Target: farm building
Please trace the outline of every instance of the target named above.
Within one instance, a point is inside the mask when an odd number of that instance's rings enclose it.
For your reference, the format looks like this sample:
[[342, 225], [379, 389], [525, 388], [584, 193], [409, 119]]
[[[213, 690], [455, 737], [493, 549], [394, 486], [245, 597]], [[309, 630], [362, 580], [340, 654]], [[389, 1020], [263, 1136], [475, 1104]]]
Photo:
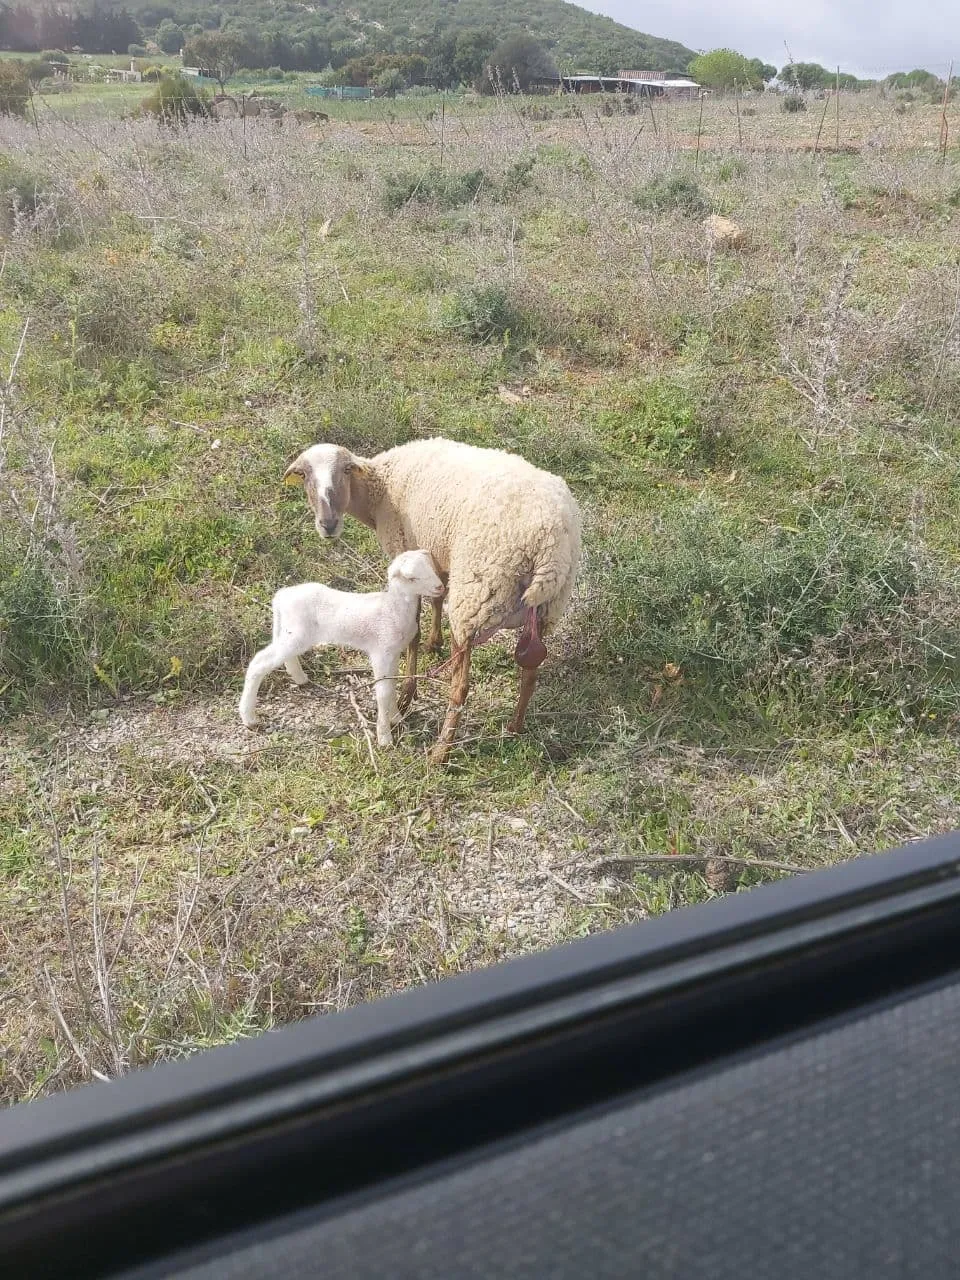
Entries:
[[535, 81], [533, 87], [543, 92], [601, 93], [605, 92], [635, 94], [646, 97], [695, 98], [699, 97], [701, 90], [698, 83], [686, 77], [675, 77], [663, 72], [620, 70], [615, 75], [603, 76], [587, 73], [576, 73], [554, 77], [544, 77]]

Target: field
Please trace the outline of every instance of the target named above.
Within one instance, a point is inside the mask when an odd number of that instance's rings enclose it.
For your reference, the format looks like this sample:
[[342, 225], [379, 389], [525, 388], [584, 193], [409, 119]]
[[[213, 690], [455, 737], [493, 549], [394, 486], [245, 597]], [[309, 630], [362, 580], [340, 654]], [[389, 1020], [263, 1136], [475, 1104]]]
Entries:
[[[939, 108], [843, 97], [839, 123], [820, 103], [789, 117], [773, 97], [723, 101], [605, 114], [597, 102], [403, 100], [330, 108], [331, 122], [307, 129], [249, 121], [171, 129], [115, 111], [144, 95], [140, 88], [42, 102], [35, 119], [0, 122], [0, 376], [0, 1095], [21, 1100], [217, 1043], [960, 824], [960, 487], [960, 163], [952, 144], [939, 156]], [[235, 713], [245, 662], [268, 633], [268, 599], [278, 585], [311, 577], [368, 590], [382, 584], [385, 563], [369, 532], [349, 522], [339, 544], [320, 544], [300, 493], [280, 487], [284, 467], [305, 444], [331, 439], [368, 454], [415, 436], [439, 434], [515, 450], [566, 477], [584, 508], [587, 550], [577, 596], [554, 646], [522, 739], [503, 736], [517, 682], [508, 644], [480, 650], [462, 738], [445, 772], [426, 766], [446, 696], [443, 681], [427, 680], [392, 754], [368, 745], [372, 693], [354, 655], [318, 651], [305, 693], [276, 678], [264, 688], [262, 731], [245, 732]], [[711, 243], [701, 224], [711, 211], [736, 220], [744, 235], [737, 247]]]

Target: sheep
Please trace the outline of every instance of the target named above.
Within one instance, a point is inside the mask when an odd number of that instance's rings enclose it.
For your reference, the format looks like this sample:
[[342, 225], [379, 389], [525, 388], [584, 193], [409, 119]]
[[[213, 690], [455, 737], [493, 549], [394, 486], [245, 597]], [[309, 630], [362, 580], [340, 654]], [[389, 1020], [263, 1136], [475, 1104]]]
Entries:
[[[450, 753], [469, 688], [471, 650], [504, 628], [521, 630], [514, 656], [521, 669], [519, 698], [507, 731], [521, 733], [549, 638], [572, 595], [580, 559], [581, 527], [579, 508], [563, 480], [513, 454], [437, 438], [406, 443], [366, 460], [335, 444], [317, 444], [303, 451], [286, 470], [284, 483], [304, 484], [318, 534], [325, 538], [338, 537], [347, 513], [375, 530], [381, 548], [389, 557], [416, 545], [429, 550], [447, 586], [448, 615], [453, 638], [451, 691], [446, 716], [430, 760], [441, 764]], [[415, 694], [419, 629], [407, 651], [406, 678], [399, 704], [403, 712]], [[429, 647], [440, 647], [440, 607], [435, 602]]]
[[254, 656], [248, 667], [239, 707], [240, 718], [249, 729], [259, 724], [256, 708], [257, 695], [264, 677], [283, 664], [297, 686], [308, 682], [299, 657], [310, 648], [331, 644], [348, 646], [365, 652], [371, 661], [377, 698], [377, 741], [382, 748], [392, 745], [391, 727], [398, 718], [397, 675], [401, 655], [419, 628], [420, 596], [438, 597], [445, 588], [429, 555], [421, 550], [409, 550], [397, 556], [389, 566], [385, 592], [352, 593], [335, 590], [321, 584], [309, 582], [278, 590], [273, 599], [273, 642]]

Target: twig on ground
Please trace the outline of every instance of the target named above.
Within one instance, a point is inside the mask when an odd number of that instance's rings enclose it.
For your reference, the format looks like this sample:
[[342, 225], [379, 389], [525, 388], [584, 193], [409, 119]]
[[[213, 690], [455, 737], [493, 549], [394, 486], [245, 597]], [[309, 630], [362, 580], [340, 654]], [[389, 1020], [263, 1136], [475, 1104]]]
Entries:
[[371, 766], [376, 774], [380, 774], [368, 721], [361, 710], [355, 696], [352, 682], [348, 689], [348, 696], [364, 735], [369, 755]]

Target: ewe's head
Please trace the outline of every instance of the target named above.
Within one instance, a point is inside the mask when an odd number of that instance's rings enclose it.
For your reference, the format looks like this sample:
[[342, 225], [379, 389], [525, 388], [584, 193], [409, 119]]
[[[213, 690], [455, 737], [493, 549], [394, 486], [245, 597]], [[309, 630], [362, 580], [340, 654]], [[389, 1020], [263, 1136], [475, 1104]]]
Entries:
[[438, 574], [431, 556], [424, 550], [415, 550], [402, 553], [391, 562], [388, 571], [388, 582], [392, 585], [398, 585], [410, 593], [433, 599], [440, 598], [444, 592], [444, 585]]
[[363, 472], [363, 463], [345, 448], [331, 444], [318, 444], [307, 449], [288, 467], [283, 479], [284, 484], [303, 484], [310, 507], [314, 515], [316, 530], [323, 538], [337, 538], [342, 531], [344, 514], [350, 502], [352, 478]]

